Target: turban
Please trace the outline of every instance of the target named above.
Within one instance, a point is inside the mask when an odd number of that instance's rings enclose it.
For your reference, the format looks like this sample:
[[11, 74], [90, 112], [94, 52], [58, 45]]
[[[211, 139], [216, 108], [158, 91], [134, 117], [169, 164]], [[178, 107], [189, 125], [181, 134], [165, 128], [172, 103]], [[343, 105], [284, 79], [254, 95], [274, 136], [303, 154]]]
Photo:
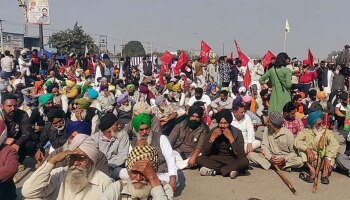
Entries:
[[303, 65], [311, 66], [309, 65], [311, 64], [309, 60], [305, 59], [304, 61], [303, 59]]
[[104, 131], [112, 127], [118, 120], [118, 118], [113, 113], [109, 112], [107, 113], [101, 117], [100, 121], [99, 128], [101, 131]]
[[305, 93], [304, 92], [300, 92], [299, 94], [302, 99], [306, 98], [305, 97]]
[[104, 85], [101, 85], [100, 87], [100, 91], [108, 90], [108, 86]]
[[204, 113], [204, 109], [202, 107], [198, 106], [191, 106], [188, 111], [188, 117], [190, 117], [194, 114], [198, 114], [200, 118], [202, 118]]
[[52, 90], [55, 88], [59, 88], [58, 84], [57, 83], [53, 83], [49, 85], [48, 85], [46, 89], [46, 90], [48, 93], [52, 93]]
[[75, 131], [79, 133], [80, 134], [91, 135], [91, 125], [88, 123], [84, 121], [71, 121], [67, 123], [66, 132], [68, 137], [74, 133], [72, 132], [76, 132]]
[[143, 102], [137, 102], [134, 106], [133, 111], [134, 115], [137, 115], [141, 113], [152, 114], [152, 110], [150, 106], [147, 103]]
[[141, 113], [133, 117], [132, 122], [132, 127], [138, 132], [141, 125], [144, 124], [148, 125], [148, 127], [151, 127], [152, 123], [150, 115], [149, 115], [145, 113]]
[[319, 91], [321, 92], [318, 92], [317, 96], [318, 98], [322, 98], [322, 99], [326, 98], [326, 93], [323, 91]]
[[52, 122], [54, 118], [65, 118], [66, 115], [65, 115], [64, 111], [60, 108], [54, 107], [56, 108], [51, 108], [48, 113], [47, 116], [48, 120], [51, 122]]
[[171, 88], [171, 90], [175, 92], [179, 91], [179, 90], [181, 86], [181, 84], [179, 83], [174, 84]]
[[102, 77], [100, 80], [100, 82], [107, 82], [107, 78], [106, 77]]
[[252, 99], [251, 96], [247, 95], [246, 95], [242, 97], [243, 102], [246, 103], [250, 103]]
[[74, 87], [75, 85], [75, 83], [74, 82], [70, 80], [66, 80], [66, 82], [65, 80], [66, 86], [70, 87]]
[[165, 101], [165, 97], [162, 95], [158, 96], [157, 96], [155, 100], [155, 104], [158, 106], [163, 102]]
[[53, 82], [51, 80], [47, 80], [44, 84], [46, 87], [50, 86]]
[[91, 88], [90, 88], [87, 90], [88, 96], [90, 99], [97, 99], [99, 95], [97, 91]]
[[149, 90], [147, 86], [141, 84], [139, 87], [139, 89], [140, 93], [147, 94], [149, 93]]
[[117, 105], [120, 105], [125, 102], [128, 101], [128, 94], [124, 93], [122, 94], [121, 95], [117, 97], [116, 101]]
[[39, 97], [38, 99], [40, 104], [43, 105], [47, 104], [49, 101], [53, 101], [53, 94], [44, 94], [40, 96]]
[[86, 109], [90, 107], [91, 103], [88, 99], [82, 98], [78, 98], [80, 99], [76, 99], [75, 102], [77, 106], [77, 108]]
[[222, 110], [214, 115], [214, 117], [218, 124], [222, 119], [223, 117], [230, 125], [233, 120], [233, 117], [231, 112], [227, 109], [223, 109], [225, 110]]
[[84, 84], [82, 88], [81, 93], [84, 95], [86, 91], [90, 88], [88, 84]]
[[111, 85], [109, 86], [108, 87], [108, 91], [115, 91], [115, 86]]
[[246, 92], [246, 88], [243, 86], [242, 86], [238, 89], [239, 93], [245, 93]]
[[126, 88], [128, 91], [131, 90], [135, 91], [136, 87], [134, 86], [136, 85], [130, 84], [126, 86]]
[[284, 123], [284, 118], [282, 114], [278, 112], [274, 111], [273, 110], [270, 114], [269, 112], [269, 120], [271, 123], [272, 124], [278, 127], [282, 127], [282, 126]]
[[80, 148], [83, 152], [87, 154], [88, 157], [92, 160], [94, 164], [96, 164], [98, 157], [99, 152], [97, 144], [90, 136], [83, 134], [79, 134], [73, 139], [71, 144], [69, 144], [69, 150], [75, 150], [76, 148]]
[[166, 84], [166, 88], [169, 90], [171, 90], [173, 85], [174, 85], [174, 82], [170, 82]]
[[138, 145], [140, 146], [135, 146], [129, 154], [127, 159], [126, 166], [127, 170], [130, 170], [135, 164], [136, 163], [140, 161], [147, 160], [151, 163], [153, 167], [155, 172], [158, 170], [159, 163], [157, 150], [152, 146], [146, 145]]
[[236, 97], [233, 101], [233, 104], [232, 102], [233, 107], [236, 107], [243, 103], [243, 100], [241, 96]]
[[319, 118], [323, 119], [324, 115], [323, 117], [323, 112], [321, 111], [317, 111], [310, 113], [307, 118], [307, 122], [311, 128], [314, 126]]

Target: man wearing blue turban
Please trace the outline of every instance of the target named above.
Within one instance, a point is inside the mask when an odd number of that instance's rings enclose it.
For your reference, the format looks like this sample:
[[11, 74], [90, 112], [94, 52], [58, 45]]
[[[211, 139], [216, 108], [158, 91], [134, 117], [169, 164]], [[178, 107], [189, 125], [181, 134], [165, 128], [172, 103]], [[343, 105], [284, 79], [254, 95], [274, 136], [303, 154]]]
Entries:
[[[333, 168], [335, 161], [335, 159], [338, 153], [340, 146], [339, 142], [336, 139], [333, 132], [327, 129], [323, 124], [323, 120], [324, 116], [322, 111], [317, 111], [309, 114], [307, 118], [307, 122], [310, 128], [306, 128], [299, 132], [295, 139], [294, 145], [302, 159], [304, 163], [309, 167], [310, 173], [308, 174], [303, 172], [298, 175], [303, 180], [311, 184], [315, 178], [316, 174], [316, 170], [315, 169], [318, 152], [321, 151], [322, 159], [324, 159], [324, 164], [322, 169], [321, 180], [321, 184], [329, 184], [329, 180], [328, 178]], [[324, 145], [320, 146], [319, 144], [321, 136], [324, 135]]]

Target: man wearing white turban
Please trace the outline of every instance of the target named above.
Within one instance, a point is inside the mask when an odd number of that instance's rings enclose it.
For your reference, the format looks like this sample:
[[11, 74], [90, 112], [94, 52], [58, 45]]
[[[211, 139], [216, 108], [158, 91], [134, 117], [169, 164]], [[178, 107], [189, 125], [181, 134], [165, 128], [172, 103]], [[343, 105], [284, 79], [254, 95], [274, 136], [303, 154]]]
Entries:
[[[95, 168], [95, 164], [98, 158], [98, 150], [97, 145], [91, 137], [82, 137], [81, 139], [73, 140], [69, 146], [69, 150], [58, 153], [36, 170], [28, 180], [24, 183], [22, 191], [23, 197], [26, 199], [34, 199], [38, 198], [43, 199], [85, 199], [98, 199], [106, 188], [112, 181], [107, 175]], [[68, 158], [69, 164], [67, 167], [54, 168], [57, 163], [64, 160]]]

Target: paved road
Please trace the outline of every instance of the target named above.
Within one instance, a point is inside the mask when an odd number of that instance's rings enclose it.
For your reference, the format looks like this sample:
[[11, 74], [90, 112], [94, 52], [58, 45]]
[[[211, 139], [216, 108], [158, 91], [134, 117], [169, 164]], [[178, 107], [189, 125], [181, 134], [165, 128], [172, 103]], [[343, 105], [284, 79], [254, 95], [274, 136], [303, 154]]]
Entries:
[[[333, 172], [330, 178], [330, 185], [323, 185], [320, 183], [316, 194], [312, 194], [312, 184], [305, 183], [300, 179], [298, 177], [299, 172], [295, 172], [285, 173], [299, 194], [295, 197], [287, 187], [273, 170], [266, 171], [259, 168], [252, 168], [250, 176], [240, 177], [240, 176], [233, 180], [232, 179], [220, 176], [212, 177], [201, 177], [198, 170], [185, 170], [179, 174], [182, 185], [175, 194], [177, 200], [247, 200], [251, 198], [257, 198], [263, 200], [316, 200], [324, 199], [345, 200], [350, 199], [350, 178], [343, 174], [337, 172]], [[20, 190], [24, 180], [32, 173], [29, 168], [25, 171], [18, 174], [18, 177], [22, 177], [17, 185], [19, 198], [20, 200], [21, 198]], [[341, 152], [344, 152], [344, 138], [340, 135], [336, 136], [342, 145]], [[31, 166], [33, 166], [33, 162], [27, 158], [26, 162]], [[261, 137], [261, 128], [257, 132], [257, 138]]]

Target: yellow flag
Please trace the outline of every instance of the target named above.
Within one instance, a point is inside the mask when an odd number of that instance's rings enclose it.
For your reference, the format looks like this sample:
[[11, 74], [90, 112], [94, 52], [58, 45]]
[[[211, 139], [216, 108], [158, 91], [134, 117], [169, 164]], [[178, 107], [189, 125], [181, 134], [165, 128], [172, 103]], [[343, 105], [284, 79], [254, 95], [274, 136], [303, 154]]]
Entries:
[[286, 33], [290, 32], [290, 28], [289, 24], [288, 19], [286, 19], [285, 28], [285, 32], [288, 32]]

